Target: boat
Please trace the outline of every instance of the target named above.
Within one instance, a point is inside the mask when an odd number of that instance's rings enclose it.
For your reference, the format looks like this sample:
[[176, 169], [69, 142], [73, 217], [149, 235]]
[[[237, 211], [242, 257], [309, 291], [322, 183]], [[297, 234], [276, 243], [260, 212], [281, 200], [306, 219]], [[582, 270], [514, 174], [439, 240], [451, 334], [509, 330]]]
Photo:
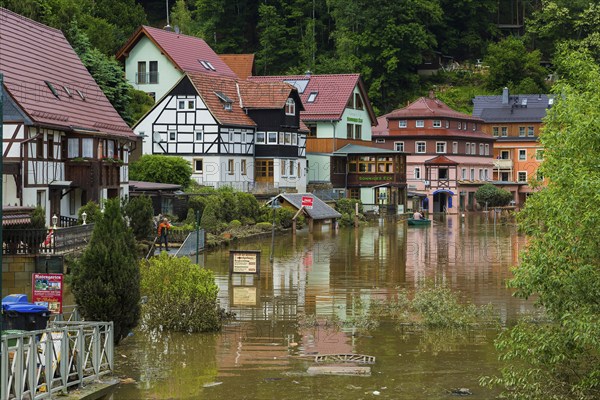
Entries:
[[429, 219], [418, 219], [411, 218], [407, 219], [408, 226], [428, 226], [431, 224], [431, 220]]

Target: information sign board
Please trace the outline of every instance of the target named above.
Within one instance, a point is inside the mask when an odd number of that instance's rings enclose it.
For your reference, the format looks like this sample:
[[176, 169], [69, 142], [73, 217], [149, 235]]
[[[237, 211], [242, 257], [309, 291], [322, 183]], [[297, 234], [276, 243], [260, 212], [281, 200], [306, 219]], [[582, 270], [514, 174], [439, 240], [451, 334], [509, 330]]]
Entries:
[[52, 313], [57, 314], [62, 313], [63, 297], [63, 274], [34, 273], [32, 276], [32, 301], [34, 304], [46, 306]]

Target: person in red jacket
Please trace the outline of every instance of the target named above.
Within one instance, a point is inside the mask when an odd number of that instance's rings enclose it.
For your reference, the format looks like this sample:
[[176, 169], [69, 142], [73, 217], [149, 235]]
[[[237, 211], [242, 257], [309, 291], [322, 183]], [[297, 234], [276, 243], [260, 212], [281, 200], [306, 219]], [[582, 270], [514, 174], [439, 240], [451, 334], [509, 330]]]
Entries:
[[167, 218], [163, 218], [163, 219], [158, 226], [158, 233], [157, 231], [159, 242], [159, 247], [161, 252], [163, 243], [164, 241], [165, 248], [167, 252], [169, 251], [168, 242], [168, 232], [171, 227], [171, 226], [168, 221]]

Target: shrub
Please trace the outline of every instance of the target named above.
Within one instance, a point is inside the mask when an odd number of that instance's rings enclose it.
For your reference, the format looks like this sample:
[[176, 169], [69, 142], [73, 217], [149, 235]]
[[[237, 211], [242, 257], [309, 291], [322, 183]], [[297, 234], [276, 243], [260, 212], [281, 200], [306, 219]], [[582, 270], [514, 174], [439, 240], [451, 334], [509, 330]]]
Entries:
[[263, 231], [268, 231], [272, 229], [272, 223], [266, 222], [260, 222], [256, 224], [256, 227]]
[[475, 197], [480, 206], [483, 207], [487, 204], [488, 207], [500, 207], [508, 205], [513, 198], [511, 193], [503, 189], [497, 187], [490, 183], [486, 183], [479, 188], [475, 194]]
[[189, 332], [198, 332], [215, 331], [221, 328], [220, 312], [217, 306], [218, 287], [215, 282], [213, 272], [193, 264], [190, 259], [182, 257], [171, 257], [164, 253], [159, 256], [151, 258], [141, 269], [141, 290], [143, 295], [148, 297], [143, 307], [143, 324], [145, 328]]
[[140, 314], [139, 268], [136, 253], [135, 240], [132, 231], [128, 228], [122, 215], [118, 198], [107, 201], [105, 211], [96, 222], [90, 242], [79, 261], [73, 266], [72, 289], [79, 311], [86, 320], [99, 321], [114, 321], [114, 340], [116, 344], [131, 331], [137, 324]]
[[292, 219], [295, 213], [294, 211], [288, 208], [283, 207], [278, 209], [277, 208], [276, 217], [276, 222], [277, 226], [278, 226], [285, 229], [292, 227]]
[[342, 216], [339, 221], [340, 226], [350, 226], [354, 224], [355, 205], [358, 204], [359, 219], [364, 219], [362, 214], [363, 210], [362, 203], [360, 200], [352, 199], [339, 199], [336, 203], [336, 210], [342, 214]]
[[192, 168], [188, 161], [180, 157], [173, 156], [151, 155], [146, 155], [140, 156], [140, 159], [130, 164], [129, 179], [134, 180], [174, 184], [187, 186], [190, 180], [192, 172]]
[[242, 223], [238, 220], [232, 220], [229, 224], [229, 228], [238, 228], [242, 226]]
[[80, 208], [78, 212], [78, 223], [81, 224], [83, 223], [82, 215], [84, 211], [86, 214], [86, 223], [94, 223], [100, 218], [102, 214], [99, 205], [93, 201], [89, 201], [88, 203]]
[[137, 240], [144, 240], [154, 235], [154, 228], [153, 217], [154, 211], [151, 199], [146, 196], [140, 196], [138, 197], [130, 198], [124, 207], [124, 211], [129, 220], [130, 227], [132, 228], [134, 235]]
[[[217, 216], [218, 210], [218, 206], [217, 202], [209, 201], [206, 206], [202, 215], [201, 222], [201, 227], [203, 228], [208, 232], [213, 233], [217, 233], [218, 229], [220, 225], [220, 222]], [[216, 196], [209, 196], [212, 198], [216, 198]]]

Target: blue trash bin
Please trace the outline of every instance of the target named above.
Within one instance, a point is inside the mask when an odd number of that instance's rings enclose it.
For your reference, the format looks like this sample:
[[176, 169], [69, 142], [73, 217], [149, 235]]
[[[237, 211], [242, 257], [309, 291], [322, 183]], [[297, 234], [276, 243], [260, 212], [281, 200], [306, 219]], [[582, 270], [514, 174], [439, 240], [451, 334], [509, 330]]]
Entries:
[[30, 303], [26, 294], [11, 294], [2, 299], [3, 329], [10, 330], [23, 330], [30, 331], [46, 329], [49, 317], [51, 313], [47, 307]]

